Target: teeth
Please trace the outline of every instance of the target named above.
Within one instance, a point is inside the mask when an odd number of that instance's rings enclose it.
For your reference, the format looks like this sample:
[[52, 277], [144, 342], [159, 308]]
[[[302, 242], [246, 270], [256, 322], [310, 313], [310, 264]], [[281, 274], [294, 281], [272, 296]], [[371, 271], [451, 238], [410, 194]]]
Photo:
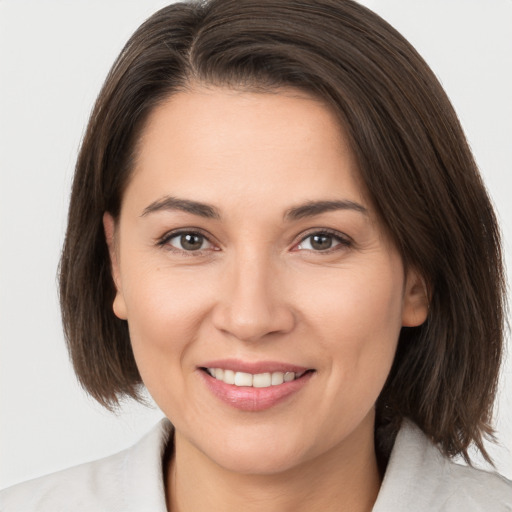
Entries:
[[235, 382], [235, 372], [231, 370], [224, 370], [224, 377], [222, 380], [227, 384], [234, 384]]
[[271, 384], [274, 385], [279, 385], [283, 383], [284, 381], [284, 374], [281, 372], [273, 372], [271, 378]]
[[292, 372], [286, 372], [284, 375], [284, 382], [289, 382], [294, 380], [295, 378], [295, 374]]
[[221, 368], [207, 368], [207, 373], [216, 379], [224, 382], [224, 383], [242, 387], [247, 387], [264, 388], [284, 384], [282, 383], [290, 382], [302, 376], [305, 372], [296, 373], [292, 372], [276, 372], [270, 373], [252, 374], [244, 372], [235, 372], [231, 370], [225, 370]]
[[253, 375], [248, 373], [240, 372], [236, 372], [235, 375], [235, 379], [234, 384], [237, 386], [252, 386], [253, 384]]
[[271, 374], [269, 373], [265, 373], [261, 374], [257, 374], [253, 376], [253, 387], [262, 388], [271, 386]]

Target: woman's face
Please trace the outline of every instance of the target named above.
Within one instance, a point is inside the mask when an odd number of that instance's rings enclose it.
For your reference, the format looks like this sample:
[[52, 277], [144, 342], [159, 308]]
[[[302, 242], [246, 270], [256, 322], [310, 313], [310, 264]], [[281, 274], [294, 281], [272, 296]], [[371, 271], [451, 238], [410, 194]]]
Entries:
[[402, 325], [419, 325], [425, 318], [424, 292], [421, 280], [411, 271], [405, 272], [399, 255], [386, 236], [358, 178], [356, 163], [342, 131], [333, 114], [319, 102], [298, 92], [252, 93], [221, 89], [200, 89], [175, 95], [154, 110], [143, 132], [134, 172], [124, 195], [118, 226], [105, 214], [105, 227], [118, 291], [114, 304], [115, 315], [128, 321], [134, 354], [141, 376], [151, 395], [175, 426], [177, 443], [225, 468], [239, 472], [270, 473], [285, 470], [331, 453], [354, 453], [362, 443], [373, 439], [373, 407], [389, 372]]

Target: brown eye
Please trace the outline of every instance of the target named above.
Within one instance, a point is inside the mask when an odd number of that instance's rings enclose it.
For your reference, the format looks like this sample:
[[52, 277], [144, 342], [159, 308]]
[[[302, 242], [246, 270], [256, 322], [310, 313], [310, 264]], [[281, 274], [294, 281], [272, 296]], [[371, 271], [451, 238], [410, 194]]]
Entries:
[[332, 249], [347, 247], [351, 245], [349, 240], [346, 239], [339, 235], [323, 232], [316, 232], [318, 233], [313, 233], [307, 236], [298, 244], [297, 249], [318, 252], [326, 252]]
[[168, 239], [167, 243], [173, 247], [179, 250], [191, 252], [194, 251], [198, 251], [210, 248], [210, 244], [206, 238], [202, 234], [193, 232], [186, 232], [177, 234]]
[[310, 236], [311, 242], [310, 240], [311, 247], [315, 250], [325, 250], [331, 248], [333, 243], [333, 237], [329, 235], [319, 234]]

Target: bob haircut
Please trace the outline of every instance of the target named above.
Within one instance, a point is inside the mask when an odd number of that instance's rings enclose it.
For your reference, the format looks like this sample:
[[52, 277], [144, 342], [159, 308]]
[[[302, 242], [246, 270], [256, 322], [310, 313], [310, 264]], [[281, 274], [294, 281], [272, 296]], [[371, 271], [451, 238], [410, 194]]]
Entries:
[[104, 211], [118, 217], [142, 130], [150, 113], [172, 94], [198, 86], [232, 88], [245, 91], [274, 92], [290, 87], [302, 90], [321, 101], [337, 115], [347, 135], [369, 198], [406, 264], [420, 272], [428, 286], [429, 314], [424, 325], [401, 330], [395, 361], [376, 407], [381, 451], [389, 451], [403, 416], [412, 419], [448, 456], [462, 455], [469, 463], [468, 448], [473, 442], [489, 461], [482, 440], [493, 435], [491, 422], [502, 351], [504, 312], [504, 284], [499, 232], [493, 209], [454, 110], [434, 74], [410, 44], [382, 18], [351, 0], [213, 0], [175, 3], [153, 14], [131, 37], [111, 69], [95, 105], [80, 149], [72, 189], [67, 230], [60, 267], [60, 298], [65, 334], [76, 373], [82, 386], [103, 405], [112, 410], [125, 395], [141, 400], [141, 380], [132, 352], [127, 323], [115, 317], [111, 307], [116, 293], [102, 222]]

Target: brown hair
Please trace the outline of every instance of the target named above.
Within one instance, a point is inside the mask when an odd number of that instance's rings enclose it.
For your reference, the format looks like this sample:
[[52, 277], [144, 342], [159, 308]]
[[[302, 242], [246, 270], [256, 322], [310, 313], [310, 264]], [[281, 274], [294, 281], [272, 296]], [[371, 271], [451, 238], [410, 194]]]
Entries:
[[367, 191], [405, 262], [418, 270], [429, 284], [430, 308], [427, 321], [420, 327], [402, 329], [394, 364], [377, 404], [377, 419], [389, 446], [403, 416], [411, 419], [450, 456], [461, 454], [468, 460], [468, 447], [473, 441], [485, 456], [483, 437], [492, 436], [491, 419], [502, 350], [504, 306], [504, 285], [499, 234], [493, 210], [454, 110], [434, 75], [412, 46], [380, 17], [351, 0], [216, 0], [173, 4], [157, 12], [138, 29], [125, 46], [106, 79], [91, 116], [76, 166], [60, 273], [60, 292], [63, 322], [71, 357], [80, 382], [99, 402], [112, 409], [125, 394], [138, 399], [141, 381], [130, 345], [127, 323], [116, 318], [111, 310], [115, 293], [102, 223], [103, 212], [119, 215], [123, 191], [129, 178], [138, 137], [149, 114], [162, 100], [194, 83], [271, 91], [282, 86], [299, 88], [321, 99], [338, 115], [348, 135]]

